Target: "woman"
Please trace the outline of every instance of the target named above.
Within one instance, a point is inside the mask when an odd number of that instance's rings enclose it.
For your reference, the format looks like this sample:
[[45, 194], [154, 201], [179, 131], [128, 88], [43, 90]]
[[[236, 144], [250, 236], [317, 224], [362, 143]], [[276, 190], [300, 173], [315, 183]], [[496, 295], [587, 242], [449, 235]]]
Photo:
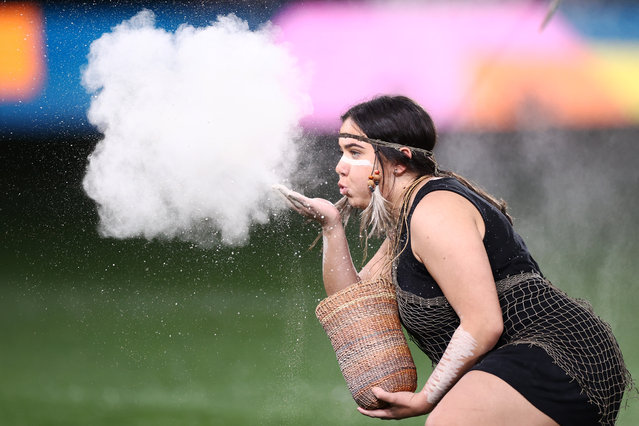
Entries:
[[[630, 386], [630, 377], [611, 330], [582, 302], [572, 300], [545, 280], [519, 235], [514, 232], [505, 205], [456, 174], [439, 170], [432, 153], [437, 136], [430, 116], [409, 98], [383, 96], [350, 108], [342, 118], [339, 143], [343, 155], [336, 167], [342, 199], [336, 206], [325, 200], [308, 198], [284, 188], [279, 188], [296, 211], [321, 223], [323, 236], [323, 279], [328, 296], [358, 281], [393, 275], [402, 323], [418, 346], [437, 364], [422, 391], [390, 393], [374, 387], [375, 397], [388, 403], [387, 408], [372, 410], [358, 409], [365, 415], [387, 419], [398, 419], [430, 413], [426, 425], [482, 424], [559, 425], [613, 424], [625, 389]], [[344, 229], [351, 208], [363, 209], [363, 225], [370, 233], [385, 236], [382, 246], [358, 274], [353, 265]]]

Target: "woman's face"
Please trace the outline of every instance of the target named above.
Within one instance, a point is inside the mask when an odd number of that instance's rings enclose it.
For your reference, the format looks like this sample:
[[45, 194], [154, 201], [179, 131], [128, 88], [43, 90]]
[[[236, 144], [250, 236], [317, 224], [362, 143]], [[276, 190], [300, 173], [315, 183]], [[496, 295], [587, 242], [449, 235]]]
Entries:
[[[339, 180], [338, 184], [341, 194], [347, 197], [350, 205], [354, 207], [362, 209], [367, 207], [371, 198], [371, 194], [368, 184], [368, 177], [372, 174], [375, 161], [375, 151], [371, 144], [353, 139], [345, 138], [339, 138], [339, 145], [340, 149], [343, 154], [336, 167], [336, 171], [339, 176]], [[366, 136], [349, 117], [343, 123], [340, 129], [340, 133], [348, 133], [358, 135]], [[381, 171], [381, 166], [375, 168]]]

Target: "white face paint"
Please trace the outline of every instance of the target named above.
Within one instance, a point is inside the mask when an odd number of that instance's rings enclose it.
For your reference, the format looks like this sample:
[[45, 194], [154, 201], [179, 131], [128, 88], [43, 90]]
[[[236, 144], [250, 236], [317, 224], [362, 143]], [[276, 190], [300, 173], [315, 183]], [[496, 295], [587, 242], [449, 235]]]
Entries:
[[367, 166], [372, 167], [373, 165], [370, 161], [366, 159], [358, 160], [346, 157], [344, 154], [340, 159], [339, 162], [343, 162], [352, 166]]

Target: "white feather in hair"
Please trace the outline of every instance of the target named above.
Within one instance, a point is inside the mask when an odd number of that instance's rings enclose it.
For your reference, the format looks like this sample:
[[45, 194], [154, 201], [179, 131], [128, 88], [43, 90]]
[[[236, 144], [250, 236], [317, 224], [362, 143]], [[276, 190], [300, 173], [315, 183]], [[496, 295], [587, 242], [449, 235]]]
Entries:
[[374, 236], [384, 238], [387, 234], [389, 232], [394, 229], [394, 222], [391, 210], [391, 203], [383, 197], [379, 188], [379, 185], [376, 185], [371, 197], [371, 201], [365, 210], [362, 212], [360, 226], [360, 234], [367, 233], [367, 237]]

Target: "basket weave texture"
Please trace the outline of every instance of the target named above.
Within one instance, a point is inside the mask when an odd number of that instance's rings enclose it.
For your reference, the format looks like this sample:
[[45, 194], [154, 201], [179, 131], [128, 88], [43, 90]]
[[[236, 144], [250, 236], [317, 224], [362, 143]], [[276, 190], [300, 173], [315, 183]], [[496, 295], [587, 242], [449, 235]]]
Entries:
[[316, 315], [328, 336], [334, 349], [342, 373], [355, 402], [361, 407], [367, 409], [383, 408], [384, 404], [373, 395], [371, 388], [377, 386], [390, 392], [407, 391], [414, 392], [417, 386], [416, 369], [400, 323], [394, 286], [387, 280], [381, 279], [376, 281], [358, 282], [322, 300], [316, 308]]

